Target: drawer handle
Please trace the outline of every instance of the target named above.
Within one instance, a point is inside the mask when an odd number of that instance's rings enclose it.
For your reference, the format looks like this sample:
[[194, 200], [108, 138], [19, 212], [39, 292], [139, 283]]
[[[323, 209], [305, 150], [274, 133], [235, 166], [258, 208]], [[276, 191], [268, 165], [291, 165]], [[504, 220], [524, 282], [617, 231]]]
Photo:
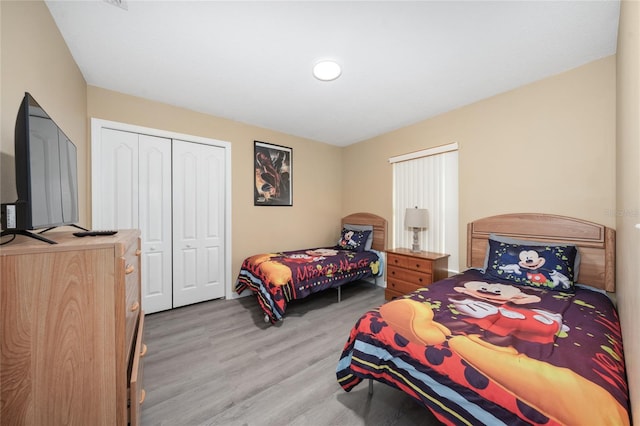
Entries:
[[134, 312], [138, 310], [140, 306], [139, 302], [136, 301], [131, 307], [130, 310], [132, 312]]
[[126, 275], [133, 273], [135, 270], [135, 266], [131, 264], [127, 264], [125, 268], [125, 274], [128, 274]]
[[137, 249], [135, 253], [136, 256], [140, 256], [142, 252], [140, 249]]
[[416, 264], [416, 268], [420, 268], [420, 264]]
[[141, 391], [140, 401], [139, 399], [139, 405], [143, 404], [144, 401], [146, 397], [146, 392], [143, 388]]
[[144, 357], [146, 355], [147, 351], [147, 345], [145, 344], [144, 343], [142, 349], [140, 353], [140, 357]]
[[419, 279], [419, 283], [420, 281], [422, 284], [423, 280], [421, 276]]

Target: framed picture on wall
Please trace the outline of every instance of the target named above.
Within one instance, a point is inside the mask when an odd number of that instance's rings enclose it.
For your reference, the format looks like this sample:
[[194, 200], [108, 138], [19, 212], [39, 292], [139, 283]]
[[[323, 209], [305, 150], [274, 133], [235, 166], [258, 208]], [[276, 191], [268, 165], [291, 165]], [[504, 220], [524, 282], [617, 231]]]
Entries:
[[254, 205], [259, 206], [292, 206], [292, 148], [272, 144], [258, 141], [254, 141]]

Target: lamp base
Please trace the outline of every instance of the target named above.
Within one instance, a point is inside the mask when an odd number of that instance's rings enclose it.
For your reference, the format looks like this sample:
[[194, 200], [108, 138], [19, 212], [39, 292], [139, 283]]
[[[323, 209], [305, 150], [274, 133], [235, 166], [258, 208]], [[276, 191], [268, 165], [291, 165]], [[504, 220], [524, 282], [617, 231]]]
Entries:
[[413, 228], [413, 242], [411, 250], [412, 252], [416, 253], [421, 251], [419, 243], [418, 232], [419, 232], [419, 228]]

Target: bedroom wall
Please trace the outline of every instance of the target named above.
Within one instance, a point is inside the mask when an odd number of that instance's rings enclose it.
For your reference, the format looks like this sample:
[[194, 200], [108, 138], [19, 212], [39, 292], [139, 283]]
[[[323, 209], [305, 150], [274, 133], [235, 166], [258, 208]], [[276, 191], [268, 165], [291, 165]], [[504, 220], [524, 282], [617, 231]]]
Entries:
[[615, 57], [611, 56], [421, 122], [345, 148], [343, 156], [343, 177], [351, 183], [349, 191], [343, 192], [343, 212], [359, 209], [377, 213], [392, 221], [392, 167], [387, 161], [389, 157], [454, 142], [459, 143], [459, 203], [460, 267], [464, 269], [466, 260], [466, 224], [475, 219], [496, 214], [519, 212], [540, 212], [573, 216], [615, 227], [615, 93]]
[[[339, 203], [342, 186], [342, 174], [340, 168], [341, 148], [204, 114], [95, 87], [89, 85], [87, 116], [97, 118], [204, 137], [231, 142], [232, 167], [232, 276], [238, 273], [242, 261], [250, 255], [266, 251], [295, 249], [303, 247], [333, 244], [339, 234], [342, 208]], [[255, 139], [293, 148], [293, 207], [257, 207], [253, 205], [253, 143]]]
[[77, 146], [79, 162], [78, 167], [80, 224], [89, 225], [88, 204], [88, 176], [87, 161], [89, 157], [86, 114], [86, 83], [55, 24], [44, 2], [0, 1], [1, 17], [1, 59], [0, 86], [2, 90], [0, 96], [0, 199], [3, 203], [16, 201], [14, 154], [14, 130], [17, 111], [25, 91], [30, 92], [39, 103]]
[[640, 309], [640, 287], [637, 280], [640, 275], [640, 229], [635, 227], [640, 221], [640, 132], [640, 54], [640, 4], [634, 1], [622, 1], [621, 6], [617, 55], [617, 201], [616, 209], [617, 229], [617, 285], [618, 307], [622, 325], [624, 348], [633, 417], [636, 423], [640, 422], [640, 338]]
[[[232, 275], [236, 274], [244, 258], [259, 251], [292, 249], [306, 246], [332, 244], [338, 235], [342, 210], [339, 203], [342, 178], [340, 165], [341, 148], [300, 138], [151, 101], [124, 95], [87, 85], [44, 3], [40, 1], [1, 1], [1, 89], [0, 197], [3, 203], [15, 201], [13, 134], [17, 109], [25, 91], [29, 91], [76, 144], [79, 158], [78, 170], [79, 178], [80, 224], [91, 227], [90, 160], [90, 117], [99, 118], [228, 141], [232, 146], [232, 235]], [[252, 199], [253, 177], [253, 140], [259, 140], [293, 147], [293, 207], [254, 207]]]

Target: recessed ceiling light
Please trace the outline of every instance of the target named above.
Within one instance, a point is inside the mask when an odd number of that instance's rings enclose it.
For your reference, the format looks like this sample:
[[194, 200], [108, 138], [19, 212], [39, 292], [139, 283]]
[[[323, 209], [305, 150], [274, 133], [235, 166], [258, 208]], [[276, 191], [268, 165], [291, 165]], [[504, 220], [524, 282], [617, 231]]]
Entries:
[[316, 79], [323, 81], [331, 81], [337, 79], [341, 74], [341, 68], [339, 64], [334, 61], [325, 60], [317, 63], [313, 68], [313, 74]]

